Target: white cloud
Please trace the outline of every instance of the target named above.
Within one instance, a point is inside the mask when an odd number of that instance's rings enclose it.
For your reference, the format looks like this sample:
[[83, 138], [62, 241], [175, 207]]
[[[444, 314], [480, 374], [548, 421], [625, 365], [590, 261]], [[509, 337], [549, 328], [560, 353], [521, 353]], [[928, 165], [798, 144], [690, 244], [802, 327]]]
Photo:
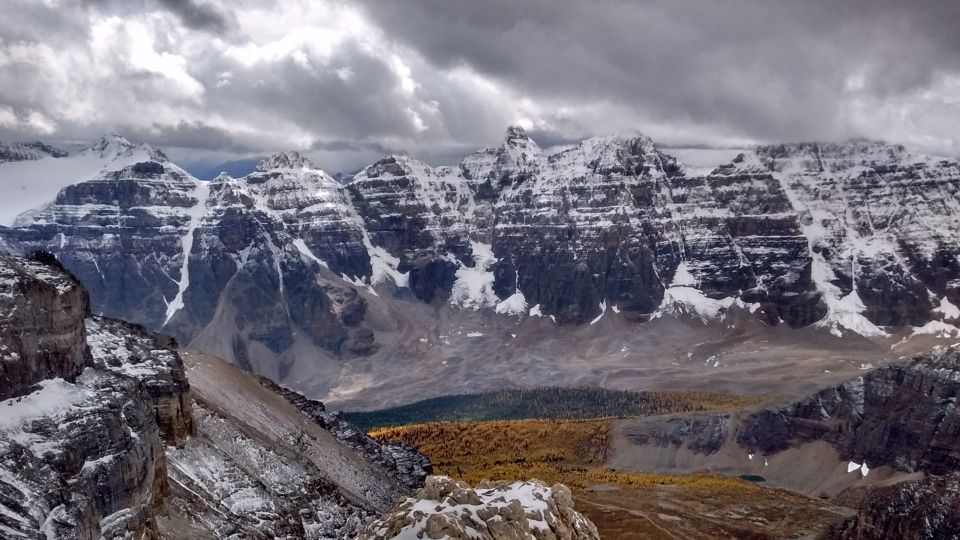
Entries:
[[[380, 151], [403, 151], [441, 160], [499, 140], [508, 123], [569, 138], [636, 128], [666, 143], [746, 144], [781, 137], [825, 139], [864, 134], [941, 153], [959, 154], [960, 77], [936, 37], [937, 18], [893, 25], [900, 18], [879, 16], [845, 25], [809, 10], [765, 6], [747, 19], [736, 15], [746, 0], [732, 0], [728, 8], [712, 14], [690, 2], [650, 2], [642, 7], [612, 3], [605, 8], [540, 1], [463, 6], [413, 2], [404, 7], [324, 0], [292, 2], [263, 0], [95, 0], [11, 0], [7, 18], [0, 21], [0, 139], [46, 136], [77, 140], [116, 130], [161, 146], [201, 147], [207, 150], [262, 153], [296, 146], [335, 160], [338, 153], [364, 159]], [[919, 64], [915, 58], [928, 58], [937, 68]]]

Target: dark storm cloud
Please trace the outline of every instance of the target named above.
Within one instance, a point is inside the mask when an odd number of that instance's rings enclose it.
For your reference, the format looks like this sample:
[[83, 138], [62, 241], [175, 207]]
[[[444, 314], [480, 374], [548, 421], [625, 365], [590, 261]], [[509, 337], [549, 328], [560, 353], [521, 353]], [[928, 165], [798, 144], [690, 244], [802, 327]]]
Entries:
[[219, 32], [223, 32], [227, 30], [229, 26], [229, 22], [226, 16], [216, 8], [208, 4], [203, 4], [199, 3], [194, 0], [156, 0], [162, 5], [178, 16], [183, 23], [190, 28], [211, 30]]
[[[228, 85], [207, 84], [210, 101], [221, 105], [233, 103], [238, 110], [245, 105], [250, 108], [249, 113], [255, 115], [261, 112], [287, 120], [306, 130], [332, 133], [340, 136], [359, 139], [372, 134], [390, 133], [405, 136], [413, 135], [412, 126], [396, 91], [399, 81], [382, 59], [350, 44], [335, 51], [336, 64], [326, 65], [310, 57], [284, 58], [274, 62], [247, 67], [228, 63], [218, 64], [219, 68], [230, 71], [232, 76]], [[337, 70], [349, 68], [349, 80], [344, 80], [337, 74]]]
[[224, 129], [204, 124], [200, 121], [181, 121], [171, 125], [156, 123], [146, 129], [136, 125], [120, 126], [118, 130], [130, 139], [158, 146], [169, 146], [173, 140], [177, 147], [201, 150], [219, 150], [240, 153], [248, 153], [260, 151], [259, 147], [246, 144], [237, 139]]
[[[127, 15], [155, 7], [159, 7], [176, 16], [181, 23], [188, 28], [219, 33], [225, 32], [232, 28], [233, 22], [227, 11], [222, 10], [212, 3], [194, 0], [72, 0], [80, 4], [97, 9], [103, 12], [121, 15]], [[62, 12], [70, 13], [70, 9], [61, 9]]]
[[765, 0], [730, 0], [714, 2], [679, 0], [560, 2], [549, 0], [474, 2], [408, 2], [368, 1], [365, 13], [436, 65], [448, 69], [463, 64], [528, 94], [573, 103], [579, 100], [608, 100], [625, 107], [634, 107], [658, 121], [712, 125], [755, 138], [833, 137], [849, 134], [843, 118], [844, 96], [853, 93], [883, 100], [927, 88], [943, 72], [957, 73], [960, 62], [960, 3], [953, 0], [906, 2], [897, 0], [772, 2]]
[[960, 1], [814, 0], [797, 1], [733, 0], [457, 1], [315, 0], [306, 4], [265, 0], [8, 0], [12, 4], [0, 21], [0, 139], [84, 140], [112, 130], [189, 156], [188, 148], [223, 161], [297, 147], [311, 152], [324, 167], [347, 171], [386, 153], [409, 153], [433, 163], [450, 164], [480, 146], [498, 144], [508, 123], [522, 123], [543, 147], [565, 145], [581, 137], [635, 128], [665, 143], [739, 144], [744, 141], [830, 139], [859, 136], [911, 143], [931, 151], [960, 154]]

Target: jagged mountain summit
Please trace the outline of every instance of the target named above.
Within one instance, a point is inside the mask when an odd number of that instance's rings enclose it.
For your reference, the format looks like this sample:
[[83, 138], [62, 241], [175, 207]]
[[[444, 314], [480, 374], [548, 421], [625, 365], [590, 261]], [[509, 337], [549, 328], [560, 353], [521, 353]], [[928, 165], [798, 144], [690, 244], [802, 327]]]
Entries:
[[63, 188], [79, 181], [91, 178], [106, 171], [114, 171], [135, 163], [148, 161], [167, 162], [167, 158], [161, 151], [144, 144], [134, 144], [119, 135], [108, 135], [100, 138], [92, 144], [75, 152], [68, 152], [40, 143], [23, 143], [0, 146], [0, 183], [8, 192], [8, 196], [0, 200], [0, 226], [12, 226], [19, 215], [26, 214], [24, 218], [54, 201], [59, 191]]
[[[157, 151], [120, 141], [96, 145], [85, 152], [110, 161], [82, 179], [65, 179], [53, 202], [18, 217], [14, 228], [0, 229], [0, 237], [12, 250], [50, 250], [89, 287], [94, 311], [131, 320], [278, 380], [306, 384], [340, 377], [353, 387], [369, 376], [342, 371], [355, 356], [395, 362], [432, 343], [452, 347], [450, 335], [480, 339], [493, 328], [532, 327], [544, 322], [590, 326], [611, 319], [639, 323], [672, 317], [728, 325], [747, 317], [771, 327], [818, 328], [838, 336], [955, 335], [960, 303], [958, 254], [960, 161], [913, 155], [900, 146], [864, 142], [765, 146], [742, 154], [706, 174], [692, 174], [639, 132], [591, 138], [548, 155], [519, 128], [510, 128], [502, 144], [473, 153], [453, 167], [433, 167], [407, 156], [387, 156], [340, 183], [297, 152], [275, 154], [242, 179], [221, 175], [209, 183], [196, 180]], [[329, 393], [336, 384], [324, 383], [315, 392]]]

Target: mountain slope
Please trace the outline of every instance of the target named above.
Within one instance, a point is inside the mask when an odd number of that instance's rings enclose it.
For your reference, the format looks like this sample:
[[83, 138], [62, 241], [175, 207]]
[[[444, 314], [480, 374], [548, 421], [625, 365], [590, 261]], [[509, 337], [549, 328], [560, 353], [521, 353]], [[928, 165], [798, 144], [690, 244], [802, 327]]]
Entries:
[[0, 409], [0, 536], [7, 538], [203, 538], [250, 537], [341, 538], [354, 536], [362, 525], [422, 484], [430, 464], [408, 446], [378, 444], [335, 416], [317, 416], [324, 406], [278, 388], [218, 359], [199, 354], [182, 357], [172, 340], [127, 323], [91, 315], [87, 296], [81, 285], [47, 254], [28, 259], [0, 256]]
[[[597, 329], [580, 337], [599, 338], [607, 325], [677, 318], [693, 322], [699, 344], [724, 342], [754, 334], [785, 335], [776, 327], [806, 328], [858, 341], [862, 335], [887, 348], [915, 335], [931, 341], [957, 334], [958, 223], [959, 162], [912, 155], [903, 148], [879, 143], [795, 144], [756, 148], [704, 174], [691, 174], [641, 133], [592, 138], [548, 155], [519, 128], [511, 128], [501, 145], [474, 152], [455, 167], [434, 167], [405, 156], [386, 156], [342, 184], [295, 151], [273, 155], [242, 179], [222, 175], [210, 182], [195, 180], [155, 150], [119, 162], [59, 192], [53, 204], [20, 217], [15, 228], [0, 229], [0, 238], [15, 251], [51, 250], [89, 287], [94, 310], [174, 334], [178, 340], [314, 394], [346, 400], [356, 388], [380, 383], [379, 379], [446, 369], [450, 360], [467, 362], [459, 372], [483, 371], [481, 352], [495, 351], [501, 361], [526, 360], [528, 353], [508, 345], [507, 335], [546, 339], [554, 325], [576, 324]], [[565, 384], [593, 376], [582, 366], [567, 373]], [[648, 350], [645, 359], [674, 354], [662, 339], [659, 351]], [[636, 364], [620, 353], [622, 368]], [[579, 342], [570, 341], [574, 354], [583, 352]], [[407, 369], [380, 370], [391, 362]], [[843, 346], [829, 339], [823, 347]]]
[[960, 347], [942, 347], [869, 373], [791, 403], [742, 413], [702, 415], [675, 415], [663, 418], [623, 420], [616, 431], [617, 449], [609, 465], [616, 467], [679, 471], [707, 469], [732, 474], [759, 474], [772, 484], [812, 494], [833, 496], [850, 486], [907, 479], [920, 474], [943, 475], [960, 470], [960, 423], [954, 401], [960, 396]]

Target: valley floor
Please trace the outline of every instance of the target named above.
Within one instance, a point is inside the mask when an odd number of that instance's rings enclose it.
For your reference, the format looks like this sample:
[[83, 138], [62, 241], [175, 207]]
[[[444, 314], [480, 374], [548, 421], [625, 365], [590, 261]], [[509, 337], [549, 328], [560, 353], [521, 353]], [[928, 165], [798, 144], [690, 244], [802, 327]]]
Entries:
[[611, 419], [588, 420], [521, 420], [474, 422], [437, 422], [382, 429], [371, 432], [376, 438], [413, 444], [430, 457], [438, 474], [443, 474], [475, 484], [484, 479], [509, 480], [536, 478], [549, 483], [560, 482], [572, 488], [578, 510], [595, 522], [604, 539], [650, 538], [679, 539], [730, 537], [743, 538], [795, 538], [815, 536], [854, 512], [849, 508], [781, 489], [766, 488], [748, 479], [699, 473], [679, 475], [618, 471], [607, 466], [612, 450]]

